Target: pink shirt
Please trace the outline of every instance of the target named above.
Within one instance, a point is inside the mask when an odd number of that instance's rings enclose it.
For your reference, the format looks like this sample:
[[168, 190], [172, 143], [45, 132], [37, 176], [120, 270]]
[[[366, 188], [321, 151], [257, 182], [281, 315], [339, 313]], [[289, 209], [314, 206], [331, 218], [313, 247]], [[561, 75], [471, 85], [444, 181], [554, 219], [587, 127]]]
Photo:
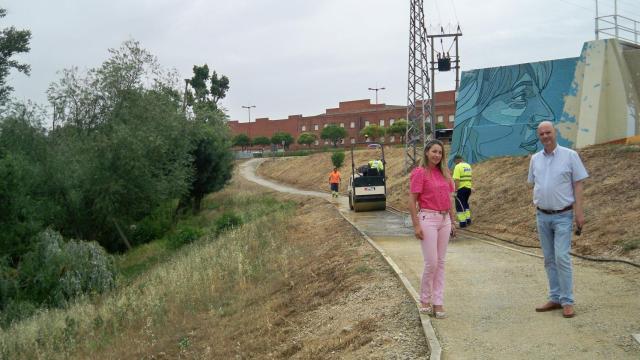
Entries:
[[454, 191], [453, 183], [447, 180], [439, 170], [428, 171], [422, 167], [417, 167], [412, 172], [410, 176], [410, 193], [418, 194], [418, 202], [420, 209], [429, 209], [439, 211], [449, 210], [451, 206], [450, 194]]

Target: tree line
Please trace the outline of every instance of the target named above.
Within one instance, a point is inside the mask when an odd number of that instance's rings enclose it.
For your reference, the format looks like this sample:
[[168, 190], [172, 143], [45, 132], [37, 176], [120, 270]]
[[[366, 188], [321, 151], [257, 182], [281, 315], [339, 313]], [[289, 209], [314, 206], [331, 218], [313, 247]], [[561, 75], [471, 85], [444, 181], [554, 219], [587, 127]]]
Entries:
[[[263, 136], [258, 136], [252, 139], [248, 135], [243, 133], [235, 135], [232, 140], [233, 146], [239, 147], [244, 151], [247, 147], [252, 146], [284, 145], [285, 149], [295, 141], [291, 134], [284, 132], [277, 132], [270, 138]], [[404, 144], [404, 138], [406, 133], [407, 121], [403, 119], [400, 119], [388, 127], [382, 127], [376, 124], [371, 124], [365, 127], [360, 131], [360, 135], [376, 141], [386, 135], [392, 135], [399, 136], [402, 144]], [[320, 139], [329, 141], [334, 147], [348, 136], [346, 129], [335, 124], [329, 124], [323, 128], [320, 134]], [[298, 136], [297, 143], [300, 145], [305, 145], [309, 146], [317, 141], [318, 137], [315, 133], [307, 132], [303, 132]]]
[[[19, 103], [10, 99], [11, 87], [5, 83], [10, 70], [15, 69], [28, 75], [30, 66], [16, 62], [12, 56], [29, 51], [30, 32], [9, 27], [0, 32], [0, 308], [0, 322], [4, 324], [41, 306], [58, 306], [79, 294], [105, 291], [113, 286], [115, 273], [107, 252], [120, 252], [163, 236], [172, 226], [180, 214], [199, 210], [202, 199], [207, 194], [219, 190], [231, 179], [233, 162], [227, 116], [217, 105], [229, 88], [229, 78], [209, 70], [207, 65], [195, 66], [185, 94], [181, 89], [182, 82], [175, 71], [163, 69], [155, 57], [134, 40], [125, 41], [119, 48], [109, 50], [109, 58], [98, 67], [81, 73], [76, 66], [60, 72], [60, 77], [47, 89], [47, 97], [53, 111], [32, 103]], [[0, 8], [0, 19], [7, 14]]]

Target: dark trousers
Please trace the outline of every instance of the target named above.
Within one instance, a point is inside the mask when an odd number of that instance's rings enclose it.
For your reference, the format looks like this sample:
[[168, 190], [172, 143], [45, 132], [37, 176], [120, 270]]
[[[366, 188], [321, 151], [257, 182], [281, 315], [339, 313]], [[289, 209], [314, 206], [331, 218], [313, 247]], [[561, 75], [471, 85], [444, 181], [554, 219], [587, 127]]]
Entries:
[[465, 188], [461, 188], [457, 191], [457, 195], [458, 201], [456, 201], [456, 211], [458, 212], [462, 212], [468, 210], [469, 210], [469, 200], [471, 193], [471, 189], [469, 188], [463, 187]]

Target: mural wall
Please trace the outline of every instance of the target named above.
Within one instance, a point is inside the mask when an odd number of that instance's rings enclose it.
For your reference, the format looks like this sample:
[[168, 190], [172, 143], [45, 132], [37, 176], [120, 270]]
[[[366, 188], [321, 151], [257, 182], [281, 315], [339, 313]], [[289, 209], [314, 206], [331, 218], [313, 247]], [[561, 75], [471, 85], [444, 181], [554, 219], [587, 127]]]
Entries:
[[[539, 123], [545, 120], [557, 122], [563, 114], [564, 97], [570, 93], [578, 58], [565, 59], [474, 70], [462, 73], [460, 88], [458, 94], [451, 154], [461, 154], [468, 162], [473, 163], [497, 156], [524, 155], [538, 151], [541, 147], [537, 139], [536, 130]], [[572, 146], [571, 139], [559, 137], [558, 142], [567, 146]]]
[[458, 94], [451, 154], [461, 154], [470, 164], [493, 157], [526, 155], [543, 149], [536, 136], [536, 128], [541, 121], [549, 120], [555, 123], [559, 144], [573, 148], [638, 137], [640, 128], [639, 117], [638, 85], [640, 81], [640, 49], [622, 44], [613, 38], [585, 43], [580, 57], [474, 70], [463, 72]]

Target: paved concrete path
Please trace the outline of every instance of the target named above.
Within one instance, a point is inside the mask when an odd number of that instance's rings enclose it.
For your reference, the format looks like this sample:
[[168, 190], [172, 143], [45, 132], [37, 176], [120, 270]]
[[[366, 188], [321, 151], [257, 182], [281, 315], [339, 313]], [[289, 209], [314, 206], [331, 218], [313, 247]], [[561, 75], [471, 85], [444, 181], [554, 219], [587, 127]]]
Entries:
[[[626, 265], [614, 265], [574, 260], [576, 307], [577, 317], [565, 320], [559, 311], [536, 313], [534, 307], [546, 301], [547, 283], [542, 261], [537, 250], [525, 249], [530, 255], [491, 244], [482, 238], [463, 232], [450, 244], [447, 255], [445, 305], [449, 318], [442, 320], [434, 320], [433, 324], [443, 349], [442, 358], [450, 359], [640, 359], [640, 346], [632, 335], [640, 332], [640, 270]], [[414, 238], [405, 215], [388, 212], [356, 213], [349, 211], [347, 198], [334, 200], [326, 193], [299, 190], [259, 178], [254, 174], [259, 161], [250, 161], [241, 165], [241, 174], [248, 179], [273, 189], [297, 194], [323, 197], [336, 204], [339, 210], [378, 244], [395, 262], [405, 274], [415, 289], [419, 291], [423, 262], [418, 241]]]

